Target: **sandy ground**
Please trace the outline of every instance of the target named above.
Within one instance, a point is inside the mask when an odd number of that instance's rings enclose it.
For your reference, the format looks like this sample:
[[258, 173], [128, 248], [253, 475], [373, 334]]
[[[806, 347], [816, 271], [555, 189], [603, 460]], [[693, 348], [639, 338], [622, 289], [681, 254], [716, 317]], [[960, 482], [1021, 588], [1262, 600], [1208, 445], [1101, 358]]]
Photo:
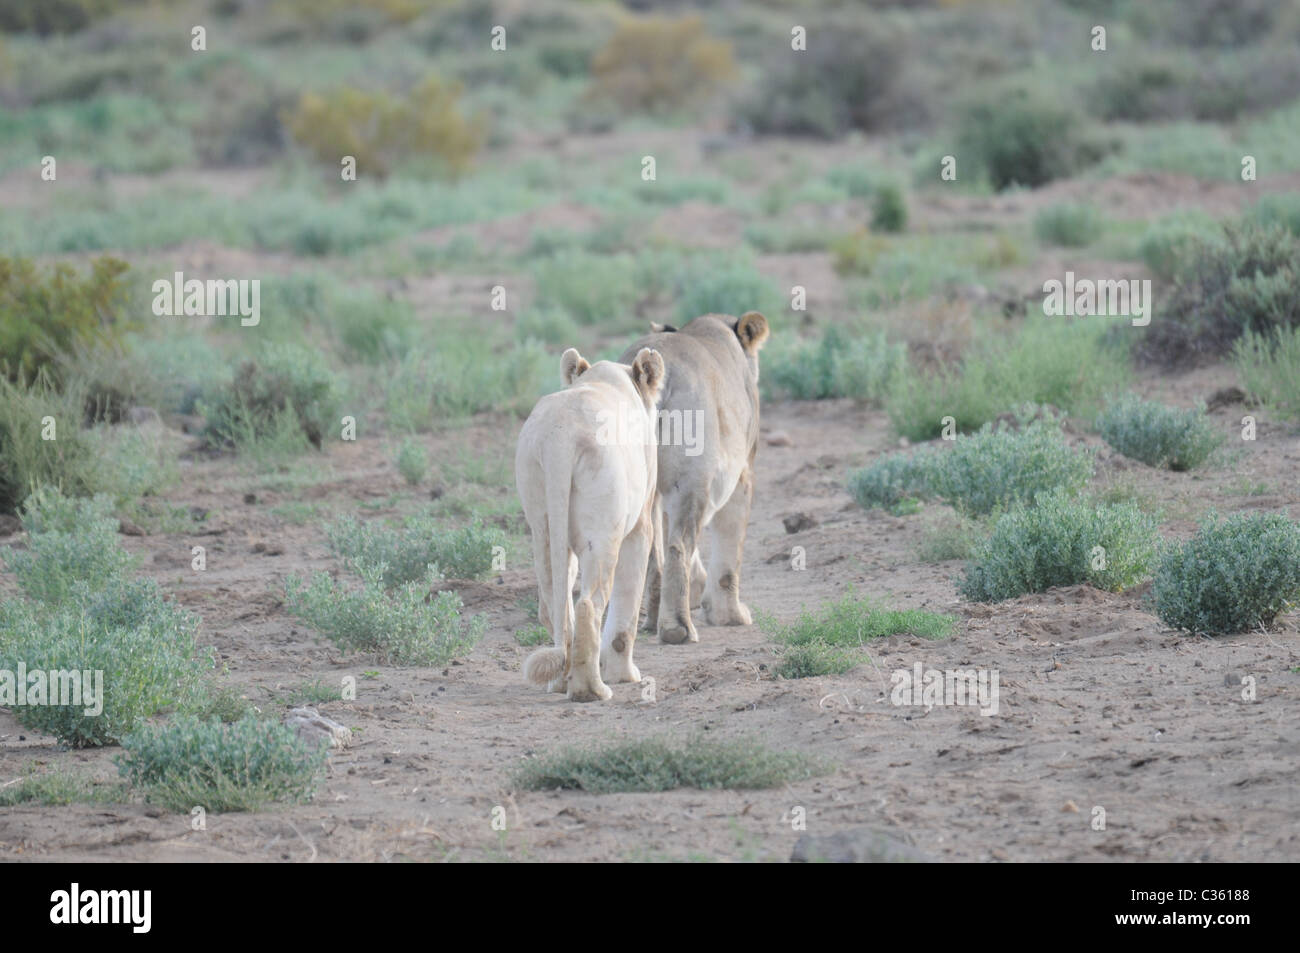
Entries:
[[[284, 707], [272, 694], [308, 681], [358, 676], [357, 701], [325, 703], [320, 710], [356, 730], [354, 745], [331, 756], [325, 781], [312, 803], [254, 814], [210, 816], [205, 831], [191, 831], [190, 818], [144, 804], [17, 807], [0, 811], [0, 857], [13, 860], [770, 860], [787, 860], [799, 835], [792, 822], [802, 807], [809, 835], [871, 827], [942, 861], [1275, 861], [1300, 859], [1300, 720], [1296, 716], [1300, 646], [1293, 620], [1269, 631], [1211, 640], [1179, 637], [1143, 608], [1142, 591], [1113, 595], [1079, 585], [990, 606], [961, 603], [953, 581], [961, 563], [923, 564], [915, 552], [928, 529], [954, 515], [941, 505], [904, 518], [858, 509], [844, 490], [845, 471], [895, 447], [883, 414], [836, 401], [766, 406], [764, 433], [789, 435], [791, 446], [763, 445], [744, 567], [743, 598], [783, 620], [850, 590], [958, 616], [956, 633], [944, 642], [897, 636], [873, 645], [868, 661], [841, 677], [773, 680], [770, 644], [758, 627], [711, 628], [697, 612], [698, 645], [666, 646], [643, 634], [635, 649], [640, 669], [657, 682], [653, 704], [633, 685], [617, 685], [608, 704], [577, 705], [524, 684], [514, 629], [531, 622], [522, 605], [536, 590], [525, 562], [487, 582], [460, 587], [468, 609], [488, 615], [491, 630], [468, 658], [445, 669], [388, 667], [363, 656], [342, 656], [282, 609], [283, 580], [291, 573], [334, 568], [316, 519], [297, 526], [270, 513], [279, 502], [319, 501], [326, 516], [369, 501], [377, 518], [411, 495], [374, 439], [334, 447], [316, 484], [246, 497], [249, 482], [229, 460], [193, 460], [171, 498], [211, 511], [197, 535], [122, 537], [147, 572], [204, 619], [202, 639], [216, 646], [230, 681], [267, 712]], [[510, 774], [526, 756], [561, 744], [696, 733], [760, 739], [771, 747], [812, 752], [834, 765], [827, 775], [774, 790], [601, 795], [512, 791]], [[1159, 473], [1100, 448], [1098, 479], [1129, 479], [1166, 508], [1165, 533], [1186, 535], [1204, 509], [1280, 508], [1300, 517], [1295, 439], [1265, 423], [1230, 465], [1196, 474]], [[985, 718], [973, 708], [893, 706], [888, 674], [920, 662], [929, 669], [986, 668], [1000, 673], [999, 713]], [[50, 739], [31, 736], [0, 708], [0, 783], [19, 777], [31, 763], [113, 776], [113, 750], [60, 751]], [[426, 438], [436, 457], [466, 447], [510, 449], [520, 421], [501, 417]], [[1232, 381], [1222, 368], [1144, 385], [1152, 396], [1189, 403]], [[800, 511], [817, 524], [790, 536], [781, 519]], [[189, 546], [208, 546], [208, 571], [189, 571]], [[1214, 412], [1226, 433], [1236, 434], [1239, 404]], [[795, 544], [807, 551], [804, 571], [790, 568]], [[496, 806], [505, 807], [508, 831], [492, 830]], [[1245, 675], [1255, 678], [1256, 700], [1241, 698]], [[1105, 830], [1092, 829], [1096, 807], [1105, 810]]]

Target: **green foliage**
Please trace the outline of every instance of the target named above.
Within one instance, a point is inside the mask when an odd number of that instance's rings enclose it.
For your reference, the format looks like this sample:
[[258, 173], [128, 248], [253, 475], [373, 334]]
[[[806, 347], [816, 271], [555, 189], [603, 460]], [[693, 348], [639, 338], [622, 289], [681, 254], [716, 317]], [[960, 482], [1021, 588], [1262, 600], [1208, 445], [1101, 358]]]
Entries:
[[1032, 188], [1069, 176], [1101, 158], [1102, 150], [1092, 138], [1085, 120], [1071, 109], [1038, 95], [1016, 90], [973, 101], [962, 113], [957, 134], [959, 155], [987, 177], [994, 188], [1000, 191], [1015, 185]]
[[45, 272], [28, 259], [0, 257], [0, 373], [30, 383], [42, 368], [55, 369], [56, 358], [78, 346], [111, 343], [122, 328], [118, 320], [127, 295], [121, 275], [129, 269], [125, 262], [107, 256], [92, 261], [90, 274], [83, 279], [71, 265], [57, 264]]
[[909, 371], [893, 384], [885, 406], [896, 432], [916, 442], [941, 435], [943, 416], [953, 416], [957, 432], [972, 432], [1010, 408], [1028, 403], [1049, 405], [1076, 416], [1090, 418], [1100, 410], [1105, 396], [1124, 388], [1131, 374], [1126, 353], [1127, 338], [1108, 332], [1108, 324], [1098, 317], [1066, 323], [1033, 317], [1009, 344], [994, 335], [975, 343], [961, 365], [929, 373]]
[[123, 784], [103, 784], [80, 772], [54, 770], [37, 774], [33, 763], [29, 768], [28, 773], [13, 783], [0, 786], [0, 807], [10, 807], [22, 804], [38, 804], [46, 806], [65, 806], [81, 803], [119, 803], [128, 799]]
[[1166, 218], [1151, 225], [1144, 234], [1139, 244], [1139, 252], [1143, 261], [1158, 278], [1172, 280], [1182, 272], [1199, 243], [1218, 231], [1218, 226], [1209, 216], [1201, 212], [1189, 212]]
[[568, 249], [542, 259], [535, 268], [537, 305], [544, 308], [559, 308], [581, 324], [624, 321], [630, 315], [639, 295], [636, 263], [631, 255], [596, 255]]
[[536, 622], [527, 626], [515, 630], [514, 635], [515, 640], [520, 646], [527, 647], [546, 645], [552, 643], [552, 635], [546, 628]]
[[888, 242], [864, 228], [840, 236], [831, 241], [829, 248], [832, 254], [834, 267], [837, 273], [844, 276], [865, 275], [871, 274], [880, 258], [888, 249]]
[[294, 112], [286, 118], [291, 136], [315, 155], [318, 160], [337, 171], [343, 156], [354, 156], [358, 175], [387, 176], [399, 168], [453, 175], [466, 171], [487, 137], [483, 121], [465, 117], [460, 109], [461, 86], [430, 76], [410, 90], [405, 99], [395, 99], [384, 92], [372, 93], [348, 86], [324, 96], [305, 92]]
[[[62, 391], [55, 386], [46, 373], [41, 372], [30, 388], [9, 380], [0, 373], [0, 512], [14, 512], [32, 489], [47, 484], [61, 487], [70, 494], [90, 493], [97, 485], [99, 466], [94, 443], [79, 426], [84, 407], [83, 393], [74, 386]], [[45, 439], [51, 418], [55, 439]]]
[[825, 769], [806, 755], [773, 751], [753, 741], [722, 741], [693, 738], [681, 746], [664, 739], [650, 739], [622, 743], [600, 748], [569, 748], [527, 759], [514, 774], [513, 785], [524, 790], [580, 790], [594, 794], [626, 792], [657, 792], [683, 788], [740, 790], [770, 788], [822, 774]]
[[881, 18], [848, 15], [826, 18], [808, 24], [808, 50], [790, 52], [763, 64], [758, 90], [738, 103], [737, 120], [760, 134], [837, 138], [854, 129], [871, 132], [916, 126], [927, 118], [929, 112], [911, 80], [912, 60], [907, 34]]
[[445, 576], [457, 579], [479, 579], [491, 573], [494, 547], [504, 547], [507, 542], [506, 534], [499, 528], [486, 525], [477, 517], [464, 526], [447, 531], [431, 517], [422, 514], [408, 518], [400, 529], [346, 517], [326, 528], [332, 550], [342, 559], [386, 566], [381, 579], [385, 586], [392, 587], [424, 579], [426, 567], [435, 566]]
[[20, 662], [30, 671], [92, 673], [80, 676], [83, 694], [96, 685], [93, 673], [102, 673], [102, 712], [78, 699], [76, 704], [15, 705], [14, 714], [27, 729], [55, 736], [60, 743], [74, 747], [114, 744], [148, 717], [165, 708], [187, 702], [197, 693], [202, 674], [213, 666], [211, 655], [195, 651], [196, 617], [163, 598], [155, 583], [149, 580], [128, 580], [117, 576], [92, 586], [78, 581], [69, 592], [57, 592], [61, 603], [9, 602], [0, 605], [0, 669], [15, 671]]
[[424, 431], [440, 420], [456, 418], [482, 411], [520, 412], [530, 408], [541, 394], [555, 388], [558, 378], [554, 356], [538, 341], [513, 342], [506, 350], [494, 349], [490, 341], [466, 334], [439, 339], [431, 349], [417, 348], [391, 367], [385, 387], [385, 405], [391, 426], [401, 430]]
[[468, 653], [479, 640], [487, 624], [482, 615], [464, 621], [461, 616], [462, 600], [452, 591], [442, 591], [429, 600], [429, 591], [442, 577], [431, 567], [422, 579], [390, 588], [383, 583], [387, 566], [355, 560], [350, 565], [362, 581], [359, 590], [336, 586], [327, 573], [317, 573], [306, 587], [298, 577], [290, 577], [286, 585], [286, 607], [345, 651], [372, 652], [391, 664], [439, 666]]
[[664, 112], [714, 94], [735, 78], [737, 71], [730, 44], [712, 38], [707, 34], [700, 16], [691, 15], [675, 19], [660, 17], [628, 18], [622, 21], [607, 43], [591, 60], [591, 97], [609, 100], [626, 109]]
[[825, 605], [814, 611], [804, 610], [792, 624], [782, 625], [769, 615], [760, 613], [757, 620], [762, 630], [777, 643], [779, 660], [775, 674], [786, 679], [845, 673], [861, 662], [861, 656], [855, 650], [878, 638], [899, 634], [911, 634], [931, 640], [950, 636], [955, 621], [953, 617], [921, 610], [896, 610], [884, 608], [871, 600], [863, 600], [851, 593], [840, 601]]
[[1203, 464], [1222, 443], [1223, 439], [1206, 416], [1204, 407], [1180, 410], [1129, 395], [1110, 405], [1097, 420], [1098, 432], [1108, 444], [1125, 455], [1154, 467], [1165, 467], [1177, 471], [1193, 469]]
[[75, 33], [85, 29], [91, 22], [111, 11], [117, 0], [8, 0], [0, 9], [0, 31], [12, 33], [34, 32], [40, 35]]
[[1276, 329], [1300, 326], [1300, 238], [1280, 226], [1247, 224], [1225, 225], [1222, 238], [1198, 239], [1193, 246], [1159, 322], [1153, 322], [1143, 340], [1143, 352], [1149, 359], [1167, 365], [1186, 363], [1205, 357], [1218, 357], [1229, 351], [1237, 339], [1248, 330], [1267, 335]]
[[41, 490], [26, 499], [21, 518], [29, 535], [28, 548], [20, 551], [7, 547], [0, 551], [0, 558], [15, 576], [21, 589], [31, 598], [53, 605], [66, 601], [78, 581], [83, 581], [92, 589], [102, 586], [121, 575], [134, 561], [117, 543], [118, 521], [113, 515], [113, 501], [100, 495], [91, 500], [66, 498], [56, 490]]
[[1054, 587], [1087, 582], [1099, 588], [1116, 591], [1131, 587], [1149, 575], [1156, 556], [1155, 541], [1156, 519], [1131, 503], [1109, 505], [1073, 497], [1062, 489], [1038, 496], [1032, 505], [1020, 503], [999, 516], [989, 537], [977, 546], [958, 589], [963, 596], [973, 601], [997, 602]]
[[895, 378], [906, 371], [906, 345], [900, 342], [891, 342], [883, 331], [853, 334], [833, 324], [815, 341], [796, 341], [787, 336], [772, 341], [763, 350], [760, 385], [768, 396], [787, 396], [797, 399], [820, 399], [836, 397], [849, 397], [879, 405], [883, 400]]
[[743, 256], [705, 256], [693, 259], [678, 270], [674, 282], [677, 299], [675, 310], [676, 325], [683, 326], [701, 315], [713, 313], [739, 316], [751, 310], [760, 312], [770, 319], [785, 311], [784, 301], [774, 285], [762, 274], [751, 260]]
[[397, 468], [408, 485], [414, 486], [422, 482], [427, 475], [428, 469], [428, 457], [423, 445], [411, 438], [407, 438], [400, 446], [397, 457]]
[[1193, 538], [1183, 543], [1169, 545], [1161, 555], [1152, 591], [1157, 614], [1168, 626], [1195, 634], [1218, 635], [1240, 632], [1270, 625], [1279, 614], [1289, 611], [1300, 598], [1300, 527], [1281, 513], [1239, 513], [1220, 519], [1214, 513], [1203, 522]]
[[188, 813], [195, 805], [214, 812], [253, 811], [272, 801], [300, 802], [309, 799], [318, 784], [328, 747], [313, 748], [300, 740], [289, 726], [250, 717], [229, 725], [180, 715], [164, 725], [145, 726], [122, 740], [125, 755], [117, 760], [120, 773], [134, 786], [143, 790], [147, 799], [174, 811]]
[[1100, 237], [1103, 231], [1102, 219], [1091, 206], [1070, 204], [1058, 204], [1046, 208], [1034, 218], [1034, 232], [1038, 238], [1052, 245], [1074, 248], [1090, 245]]
[[867, 467], [850, 473], [848, 479], [848, 491], [864, 509], [879, 508], [894, 510], [907, 500], [930, 495], [930, 482], [936, 464], [933, 451], [920, 450], [913, 452], [901, 452], [885, 455]]
[[1270, 336], [1246, 331], [1234, 346], [1232, 358], [1238, 374], [1246, 390], [1269, 409], [1290, 420], [1300, 421], [1300, 327], [1274, 329]]
[[244, 361], [231, 381], [218, 389], [199, 406], [207, 422], [206, 434], [213, 443], [231, 445], [240, 450], [253, 449], [257, 444], [291, 435], [319, 449], [325, 437], [338, 423], [337, 413], [340, 397], [335, 376], [319, 352], [296, 345], [282, 343], [267, 345], [258, 356]]
[[908, 219], [907, 205], [902, 189], [893, 183], [880, 186], [872, 200], [872, 210], [871, 229], [882, 232], [898, 233], [906, 230]]

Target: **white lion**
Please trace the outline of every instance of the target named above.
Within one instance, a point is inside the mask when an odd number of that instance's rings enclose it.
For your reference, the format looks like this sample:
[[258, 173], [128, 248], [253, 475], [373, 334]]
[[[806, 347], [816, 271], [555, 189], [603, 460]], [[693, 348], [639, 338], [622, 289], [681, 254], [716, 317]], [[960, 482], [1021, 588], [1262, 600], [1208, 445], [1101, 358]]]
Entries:
[[[663, 359], [654, 349], [641, 348], [630, 365], [607, 361], [590, 364], [572, 347], [562, 355], [561, 377], [566, 389], [540, 399], [521, 430], [516, 455], [516, 481], [531, 532], [538, 585], [540, 622], [553, 633], [554, 647], [536, 650], [524, 663], [524, 677], [553, 691], [566, 691], [573, 701], [607, 700], [613, 695], [606, 682], [641, 681], [632, 654], [653, 534], [652, 512], [657, 476], [654, 417], [665, 372]], [[581, 584], [575, 612], [571, 593], [580, 569]], [[603, 614], [603, 634], [597, 632]]]

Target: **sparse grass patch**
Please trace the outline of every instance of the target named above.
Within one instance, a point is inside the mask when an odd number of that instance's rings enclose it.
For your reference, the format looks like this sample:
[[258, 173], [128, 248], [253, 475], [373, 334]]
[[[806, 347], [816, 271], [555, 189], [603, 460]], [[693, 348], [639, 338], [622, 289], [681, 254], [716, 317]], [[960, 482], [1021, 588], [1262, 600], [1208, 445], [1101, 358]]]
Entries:
[[314, 791], [329, 748], [323, 746], [314, 749], [300, 740], [292, 729], [275, 722], [248, 717], [230, 725], [180, 715], [164, 725], [147, 726], [123, 739], [124, 756], [117, 759], [120, 773], [150, 801], [174, 811], [187, 813], [196, 805], [212, 812], [255, 811], [271, 802], [300, 802], [308, 799]]
[[1167, 625], [1193, 634], [1218, 635], [1241, 632], [1272, 624], [1278, 615], [1290, 611], [1300, 600], [1300, 526], [1280, 513], [1237, 513], [1221, 519], [1214, 513], [1204, 520], [1192, 540], [1167, 546], [1160, 557], [1152, 592], [1156, 613]]
[[922, 563], [930, 564], [959, 559], [969, 559], [982, 534], [978, 524], [959, 516], [952, 520], [944, 520], [936, 526], [929, 527], [917, 548], [917, 557]]
[[419, 485], [426, 477], [428, 472], [428, 456], [423, 446], [412, 438], [407, 438], [400, 446], [396, 459], [397, 468], [407, 484], [411, 486]]
[[530, 647], [548, 644], [552, 641], [552, 635], [540, 623], [535, 623], [516, 629], [514, 633], [514, 639], [520, 646]]
[[1097, 420], [1098, 432], [1110, 446], [1127, 456], [1158, 468], [1166, 467], [1176, 472], [1200, 467], [1224, 441], [1206, 416], [1204, 407], [1181, 410], [1128, 395], [1109, 405]]
[[1057, 204], [1044, 209], [1034, 218], [1034, 233], [1039, 239], [1053, 245], [1071, 248], [1080, 248], [1091, 244], [1101, 237], [1104, 226], [1101, 218], [1091, 206], [1068, 204]]
[[38, 773], [34, 764], [24, 776], [0, 784], [0, 807], [10, 807], [22, 804], [38, 804], [46, 806], [66, 806], [80, 803], [103, 804], [125, 802], [129, 796], [125, 785], [99, 782], [82, 772], [55, 770]]
[[767, 396], [787, 396], [797, 399], [820, 399], [836, 397], [850, 397], [878, 405], [887, 394], [892, 381], [906, 370], [907, 349], [904, 343], [890, 341], [884, 331], [850, 333], [833, 324], [816, 341], [797, 341], [788, 336], [771, 341], [763, 350], [760, 384]]
[[362, 522], [346, 516], [325, 529], [335, 555], [345, 560], [359, 560], [374, 566], [384, 565], [382, 580], [385, 586], [397, 586], [422, 579], [431, 564], [450, 579], [479, 579], [491, 572], [496, 547], [506, 547], [507, 539], [503, 531], [476, 518], [464, 525], [449, 530], [427, 515], [417, 514], [406, 519], [400, 528], [392, 528], [373, 522]]
[[756, 789], [769, 788], [823, 774], [826, 769], [817, 761], [803, 754], [773, 751], [754, 741], [709, 741], [696, 737], [680, 745], [664, 739], [652, 739], [584, 749], [572, 747], [526, 760], [514, 774], [513, 785], [524, 790], [580, 790], [595, 794], [627, 792], [659, 792], [681, 788], [712, 789]]
[[1292, 421], [1300, 421], [1300, 327], [1276, 328], [1268, 335], [1246, 331], [1235, 343], [1232, 355], [1233, 363], [1246, 390], [1269, 409]]

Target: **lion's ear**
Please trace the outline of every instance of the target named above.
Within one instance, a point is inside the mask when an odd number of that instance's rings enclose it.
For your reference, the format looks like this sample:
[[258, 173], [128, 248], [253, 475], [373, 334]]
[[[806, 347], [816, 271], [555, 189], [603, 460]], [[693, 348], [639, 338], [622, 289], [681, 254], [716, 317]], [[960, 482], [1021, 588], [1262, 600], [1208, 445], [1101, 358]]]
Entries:
[[757, 353], [769, 336], [769, 326], [767, 320], [760, 312], [750, 311], [740, 317], [736, 325], [735, 332], [745, 353], [751, 356]]
[[653, 401], [657, 399], [662, 388], [665, 375], [665, 365], [661, 354], [656, 350], [649, 348], [642, 348], [637, 354], [632, 364], [632, 380], [647, 401]]
[[588, 361], [580, 355], [576, 348], [569, 348], [563, 353], [561, 361], [561, 382], [566, 386], [570, 385], [582, 373], [589, 369], [590, 365]]
[[652, 320], [651, 325], [652, 332], [658, 333], [667, 332], [675, 332], [679, 329], [670, 324], [654, 322]]

